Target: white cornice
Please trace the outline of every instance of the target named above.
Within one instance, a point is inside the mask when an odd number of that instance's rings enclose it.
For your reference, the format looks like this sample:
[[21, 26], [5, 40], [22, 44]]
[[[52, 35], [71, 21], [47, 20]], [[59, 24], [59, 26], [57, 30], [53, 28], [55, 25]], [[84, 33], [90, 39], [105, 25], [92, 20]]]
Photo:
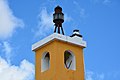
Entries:
[[51, 35], [47, 37], [32, 45], [32, 49], [33, 51], [44, 45], [49, 42], [55, 39], [66, 42], [74, 44], [79, 46], [86, 47], [86, 41], [82, 40], [82, 38], [77, 36], [71, 37], [63, 35], [56, 33], [55, 33], [51, 34]]

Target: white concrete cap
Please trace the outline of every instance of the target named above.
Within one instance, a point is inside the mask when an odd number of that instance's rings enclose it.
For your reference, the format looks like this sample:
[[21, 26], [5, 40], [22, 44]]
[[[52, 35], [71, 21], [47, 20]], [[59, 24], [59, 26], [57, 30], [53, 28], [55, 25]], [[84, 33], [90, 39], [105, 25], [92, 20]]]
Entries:
[[55, 33], [51, 34], [51, 35], [47, 37], [32, 45], [32, 49], [33, 51], [37, 49], [51, 41], [55, 39], [58, 40], [65, 42], [71, 43], [79, 46], [86, 47], [86, 41], [82, 40], [82, 38], [75, 36], [76, 37], [71, 37], [60, 34], [56, 33]]

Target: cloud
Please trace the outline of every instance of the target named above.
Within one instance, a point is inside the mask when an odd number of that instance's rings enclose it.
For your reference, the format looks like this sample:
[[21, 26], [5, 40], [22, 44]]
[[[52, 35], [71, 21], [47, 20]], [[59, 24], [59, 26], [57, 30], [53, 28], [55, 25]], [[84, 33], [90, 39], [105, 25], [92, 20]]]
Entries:
[[84, 80], [119, 80], [120, 78], [120, 70], [115, 71], [117, 70], [111, 70], [113, 71], [109, 71], [107, 72], [101, 73], [90, 71], [86, 71], [85, 77], [86, 79]]
[[74, 0], [73, 3], [75, 5], [79, 6], [79, 3], [78, 2]]
[[6, 41], [2, 43], [4, 44], [2, 45], [3, 47], [3, 51], [2, 49], [3, 53], [5, 53], [6, 58], [9, 64], [10, 62], [10, 60], [12, 55], [11, 52], [12, 54], [12, 49], [11, 45], [7, 42]]
[[[87, 17], [87, 14], [85, 9], [81, 7], [79, 3], [77, 1], [73, 1], [73, 3], [76, 7], [77, 13], [79, 14], [77, 14], [80, 18], [84, 18]], [[76, 12], [76, 11], [75, 10], [75, 12]]]
[[103, 4], [107, 5], [111, 3], [111, 1], [109, 0], [104, 0], [103, 3]]
[[72, 21], [72, 17], [68, 16], [69, 15], [65, 13], [64, 16], [64, 23]]
[[20, 65], [20, 66], [11, 65], [4, 59], [0, 57], [0, 80], [34, 80], [34, 65], [26, 60], [23, 60]]
[[13, 48], [9, 42], [5, 41], [4, 42], [0, 44], [2, 52], [6, 54], [5, 55], [6, 59], [3, 59], [0, 55], [0, 80], [34, 80], [34, 76], [35, 72], [34, 65], [28, 61], [24, 59], [23, 62], [22, 60], [19, 66], [12, 65], [11, 62], [12, 55], [13, 51]]
[[86, 74], [86, 80], [104, 80], [104, 74], [103, 73], [99, 74], [92, 71], [87, 71]]
[[80, 11], [80, 17], [85, 18], [87, 16], [86, 13], [85, 9], [81, 8]]
[[89, 0], [94, 3], [99, 3], [100, 0]]
[[6, 39], [10, 37], [11, 37], [14, 32], [16, 28], [21, 27], [25, 26], [24, 25], [23, 21], [20, 19], [19, 19], [13, 15], [13, 13], [8, 4], [7, 0], [0, 0], [0, 39]]
[[[33, 31], [35, 32], [35, 35], [36, 37], [41, 36], [41, 37], [45, 36], [52, 31], [53, 31], [54, 27], [53, 18], [53, 12], [48, 13], [47, 9], [46, 8], [42, 8], [42, 9], [38, 17], [39, 19], [38, 23], [37, 30]], [[66, 14], [64, 15], [65, 21], [65, 22], [73, 20], [72, 19], [72, 18]]]
[[39, 18], [38, 25], [35, 35], [36, 36], [44, 36], [48, 33], [54, 28], [52, 20], [52, 13], [48, 13], [46, 9], [47, 8], [43, 8], [40, 13], [38, 17]]
[[86, 80], [95, 80], [93, 78], [93, 74], [95, 74], [91, 71], [87, 71], [89, 72], [86, 72]]
[[104, 74], [103, 73], [101, 74], [97, 74], [97, 80], [104, 80]]
[[107, 5], [111, 4], [111, 0], [91, 0], [92, 2], [96, 4], [97, 3], [105, 5]]

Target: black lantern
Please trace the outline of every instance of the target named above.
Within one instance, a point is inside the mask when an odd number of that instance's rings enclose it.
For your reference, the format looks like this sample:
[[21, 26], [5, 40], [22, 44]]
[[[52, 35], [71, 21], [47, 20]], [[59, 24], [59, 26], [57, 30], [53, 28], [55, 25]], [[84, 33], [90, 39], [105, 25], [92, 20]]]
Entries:
[[53, 22], [55, 23], [55, 27], [54, 31], [55, 33], [58, 27], [58, 32], [60, 35], [60, 27], [62, 31], [63, 36], [64, 34], [64, 30], [63, 32], [62, 24], [64, 21], [64, 14], [62, 12], [62, 8], [59, 6], [58, 6], [54, 9], [55, 13], [53, 15]]

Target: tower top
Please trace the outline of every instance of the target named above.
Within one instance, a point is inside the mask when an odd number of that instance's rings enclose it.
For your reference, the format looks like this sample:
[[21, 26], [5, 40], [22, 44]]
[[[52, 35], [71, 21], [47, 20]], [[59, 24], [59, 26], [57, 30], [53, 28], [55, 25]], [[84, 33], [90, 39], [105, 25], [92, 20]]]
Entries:
[[56, 6], [58, 7], [55, 7], [54, 11], [55, 11], [53, 15], [53, 22], [55, 23], [55, 27], [54, 32], [55, 34], [58, 30], [59, 35], [60, 33], [60, 29], [61, 29], [63, 36], [64, 34], [64, 30], [63, 32], [62, 24], [64, 21], [64, 14], [62, 12], [62, 8], [60, 6]]
[[36, 50], [41, 47], [55, 40], [56, 40], [69, 43], [72, 44], [80, 46], [84, 48], [86, 47], [86, 41], [82, 40], [84, 39], [80, 37], [73, 37], [75, 36], [71, 37], [60, 34], [54, 33], [52, 34], [51, 35], [36, 43], [32, 45], [32, 49], [33, 51]]

